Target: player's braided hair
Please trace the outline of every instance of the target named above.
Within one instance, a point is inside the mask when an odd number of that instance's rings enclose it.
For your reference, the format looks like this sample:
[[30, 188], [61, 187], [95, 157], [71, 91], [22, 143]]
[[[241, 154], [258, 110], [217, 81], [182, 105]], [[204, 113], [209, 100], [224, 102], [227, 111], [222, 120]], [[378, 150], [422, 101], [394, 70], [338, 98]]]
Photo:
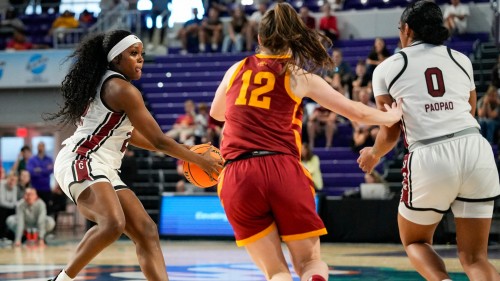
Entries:
[[414, 39], [426, 43], [437, 45], [442, 45], [444, 41], [448, 39], [449, 35], [449, 31], [443, 26], [443, 15], [441, 10], [436, 3], [426, 0], [420, 0], [408, 5], [401, 15], [400, 22], [403, 26], [406, 22], [410, 28], [414, 31]]
[[266, 12], [259, 26], [259, 33], [261, 44], [275, 54], [286, 55], [291, 51], [291, 57], [286, 63], [287, 65], [294, 64], [311, 72], [314, 72], [319, 69], [324, 69], [333, 68], [335, 64], [320, 40], [325, 40], [331, 43], [329, 39], [317, 31], [308, 28], [299, 17], [297, 13], [291, 5], [287, 3], [277, 3], [273, 9]]
[[[102, 77], [106, 71], [112, 65], [107, 60], [107, 53], [121, 40], [132, 33], [125, 30], [114, 30], [106, 33], [99, 33], [90, 35], [83, 40], [72, 54], [67, 59], [73, 59], [73, 62], [68, 73], [62, 82], [61, 91], [64, 103], [58, 112], [45, 115], [44, 120], [55, 120], [59, 119], [59, 124], [75, 124], [79, 121], [90, 101], [92, 101], [95, 97], [97, 89]], [[116, 58], [120, 59], [120, 55]]]

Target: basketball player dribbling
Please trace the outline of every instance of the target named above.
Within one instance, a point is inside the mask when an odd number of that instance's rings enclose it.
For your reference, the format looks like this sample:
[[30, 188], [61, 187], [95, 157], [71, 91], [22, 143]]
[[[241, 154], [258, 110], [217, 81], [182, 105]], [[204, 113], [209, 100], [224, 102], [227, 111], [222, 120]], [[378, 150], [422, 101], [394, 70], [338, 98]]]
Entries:
[[[464, 55], [441, 44], [448, 38], [448, 32], [443, 25], [443, 17], [439, 6], [430, 1], [422, 0], [409, 4], [402, 14], [399, 25], [402, 51], [387, 59], [376, 68], [373, 77], [373, 89], [379, 108], [383, 109], [384, 104], [391, 104], [394, 99], [404, 98], [403, 117], [401, 124], [405, 143], [409, 152], [405, 157], [402, 170], [404, 179], [398, 217], [400, 237], [411, 263], [426, 280], [450, 280], [444, 262], [432, 247], [433, 235], [445, 212], [451, 208], [455, 218], [458, 254], [461, 263], [470, 280], [500, 281], [496, 268], [488, 260], [487, 252], [488, 240], [495, 198], [500, 194], [499, 177], [491, 147], [479, 132], [479, 125], [474, 117], [476, 106], [476, 94], [471, 61]], [[382, 127], [373, 146], [361, 150], [358, 162], [363, 171], [370, 173], [382, 157], [396, 145], [400, 135], [399, 127], [395, 125], [391, 127]]]
[[248, 57], [229, 68], [216, 92], [210, 113], [213, 118], [225, 122], [221, 146], [221, 151], [226, 161], [226, 165], [219, 178], [218, 193], [226, 214], [235, 234], [237, 245], [244, 246], [254, 262], [264, 274], [267, 280], [288, 281], [292, 280], [281, 246], [281, 240], [285, 242], [291, 254], [291, 258], [295, 271], [303, 280], [324, 281], [328, 279], [328, 266], [321, 260], [319, 236], [327, 233], [324, 224], [316, 212], [314, 197], [314, 185], [310, 176], [300, 162], [302, 115], [302, 98], [308, 96], [321, 105], [350, 119], [371, 124], [391, 125], [399, 121], [401, 116], [401, 102], [387, 106], [387, 112], [382, 112], [346, 98], [334, 89], [320, 77], [312, 73], [319, 68], [333, 67], [334, 63], [320, 41], [324, 36], [306, 27], [292, 6], [286, 3], [277, 3], [274, 8], [266, 12], [259, 26], [259, 54]]
[[164, 134], [146, 107], [141, 94], [129, 81], [141, 78], [143, 62], [143, 45], [139, 38], [124, 30], [114, 30], [106, 33], [95, 34], [82, 41], [71, 57], [75, 59], [60, 88], [65, 102], [60, 111], [49, 116], [49, 120], [60, 119], [62, 123], [77, 124], [77, 129], [73, 135], [63, 142], [64, 146], [58, 154], [54, 168], [54, 175], [64, 193], [74, 202], [84, 217], [96, 223], [84, 236], [67, 266], [52, 280], [59, 281], [71, 281], [101, 251], [120, 237], [124, 233], [135, 242], [139, 264], [147, 280], [162, 281], [168, 280], [164, 259], [160, 246], [157, 228], [137, 197], [121, 180], [118, 173], [126, 147], [129, 143], [135, 146], [152, 151], [156, 151], [197, 164], [210, 174], [217, 174], [222, 165], [207, 154], [202, 156], [189, 150]]

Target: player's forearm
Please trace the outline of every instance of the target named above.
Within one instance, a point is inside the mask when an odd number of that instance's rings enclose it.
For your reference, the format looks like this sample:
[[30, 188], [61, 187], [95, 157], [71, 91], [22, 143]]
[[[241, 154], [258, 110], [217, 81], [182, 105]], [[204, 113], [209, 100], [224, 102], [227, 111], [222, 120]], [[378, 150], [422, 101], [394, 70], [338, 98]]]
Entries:
[[375, 157], [380, 158], [384, 156], [394, 148], [398, 141], [400, 135], [399, 124], [396, 124], [391, 127], [380, 126], [380, 130], [376, 138], [375, 143], [372, 148], [372, 153]]

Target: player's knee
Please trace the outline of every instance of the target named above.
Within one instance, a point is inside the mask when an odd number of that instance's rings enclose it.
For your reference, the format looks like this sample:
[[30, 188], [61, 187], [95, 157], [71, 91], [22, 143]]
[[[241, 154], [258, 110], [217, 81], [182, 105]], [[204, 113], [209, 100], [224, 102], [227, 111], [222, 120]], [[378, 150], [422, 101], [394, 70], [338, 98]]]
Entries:
[[124, 232], [125, 228], [126, 222], [124, 218], [112, 218], [103, 223], [100, 223], [99, 226], [103, 228], [107, 235], [111, 238], [115, 238], [115, 239], [119, 238], [122, 233]]
[[147, 241], [156, 241], [158, 238], [158, 231], [156, 223], [153, 222], [155, 221], [150, 220], [146, 220], [142, 225], [142, 231], [141, 229], [142, 234], [141, 236]]
[[458, 256], [461, 263], [464, 267], [464, 268], [473, 266], [476, 264], [481, 263], [487, 261], [487, 257], [486, 254], [477, 253], [473, 253], [459, 252]]

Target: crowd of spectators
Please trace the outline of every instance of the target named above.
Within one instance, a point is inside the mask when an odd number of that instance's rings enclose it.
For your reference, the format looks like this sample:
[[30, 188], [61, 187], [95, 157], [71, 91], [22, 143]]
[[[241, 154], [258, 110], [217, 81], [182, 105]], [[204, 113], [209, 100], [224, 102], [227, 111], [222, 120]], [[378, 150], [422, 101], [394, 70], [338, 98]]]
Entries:
[[33, 155], [30, 146], [23, 146], [17, 159], [10, 170], [6, 173], [2, 167], [0, 177], [0, 247], [8, 245], [21, 246], [23, 241], [30, 243], [34, 245], [44, 246], [49, 233], [54, 230], [57, 219], [57, 214], [66, 209], [67, 198], [58, 187], [51, 187], [50, 184], [53, 171], [53, 162], [52, 158], [46, 155], [45, 144], [41, 141], [37, 146], [37, 153]]

